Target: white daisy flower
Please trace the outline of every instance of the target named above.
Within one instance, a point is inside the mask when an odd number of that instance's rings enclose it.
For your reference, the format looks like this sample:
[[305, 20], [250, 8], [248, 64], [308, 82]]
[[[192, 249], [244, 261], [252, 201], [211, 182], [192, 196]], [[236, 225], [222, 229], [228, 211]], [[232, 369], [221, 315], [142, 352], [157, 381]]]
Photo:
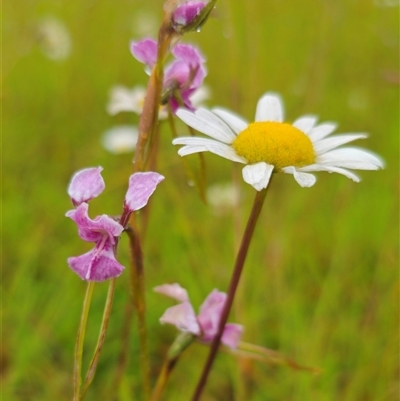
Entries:
[[38, 27], [38, 37], [41, 49], [45, 56], [52, 60], [61, 61], [67, 59], [71, 52], [72, 44], [70, 34], [66, 26], [62, 21], [53, 17], [49, 17], [43, 20], [42, 20]]
[[240, 195], [238, 190], [230, 181], [225, 183], [218, 183], [211, 186], [207, 188], [206, 195], [208, 202], [212, 207], [212, 209], [215, 215], [223, 215], [230, 212], [234, 207], [238, 204]]
[[120, 126], [115, 126], [105, 131], [101, 139], [101, 143], [106, 150], [114, 154], [128, 153], [132, 151], [136, 148], [136, 144], [138, 139], [138, 131], [137, 127], [129, 125], [118, 125]]
[[347, 169], [376, 170], [383, 167], [383, 160], [371, 153], [361, 149], [350, 147], [338, 148], [339, 146], [357, 139], [366, 138], [367, 134], [359, 133], [352, 133], [336, 136], [328, 137], [336, 128], [336, 124], [331, 122], [316, 125], [317, 117], [310, 114], [299, 118], [291, 124], [284, 122], [283, 107], [279, 94], [267, 93], [259, 99], [256, 110], [255, 122], [249, 123], [231, 112], [217, 107], [211, 111], [206, 109], [198, 109], [194, 113], [180, 108], [176, 114], [183, 122], [213, 139], [194, 137], [181, 137], [173, 140], [173, 145], [185, 145], [177, 151], [180, 156], [185, 156], [194, 153], [208, 151], [225, 158], [246, 165], [242, 171], [244, 181], [251, 185], [258, 191], [267, 188], [272, 172], [281, 172], [293, 175], [295, 180], [303, 187], [312, 187], [316, 181], [316, 177], [309, 172], [318, 171], [334, 172], [344, 175], [356, 182], [360, 181], [359, 177]]
[[[142, 86], [137, 86], [131, 89], [121, 85], [114, 85], [110, 91], [110, 98], [106, 108], [108, 113], [111, 115], [115, 115], [121, 112], [133, 112], [140, 115], [142, 113], [144, 101], [146, 94], [146, 88]], [[194, 108], [196, 108], [203, 104], [210, 96], [210, 89], [204, 85], [200, 87], [190, 95], [190, 100]], [[160, 106], [159, 113], [159, 120], [165, 120], [168, 116], [168, 110], [166, 106]]]
[[[140, 115], [142, 113], [144, 101], [146, 94], [146, 88], [142, 86], [137, 86], [131, 89], [121, 85], [117, 85], [112, 87], [110, 91], [110, 99], [107, 105], [107, 112], [111, 115], [115, 115], [121, 112], [133, 112]], [[161, 106], [159, 112], [159, 120], [166, 119], [168, 115], [166, 106]]]

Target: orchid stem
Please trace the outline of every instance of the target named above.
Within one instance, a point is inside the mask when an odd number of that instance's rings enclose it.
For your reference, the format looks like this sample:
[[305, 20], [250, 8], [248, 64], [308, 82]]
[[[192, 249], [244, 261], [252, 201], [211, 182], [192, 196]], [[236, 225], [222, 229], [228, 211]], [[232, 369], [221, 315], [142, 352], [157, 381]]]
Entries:
[[88, 282], [85, 295], [81, 317], [80, 324], [78, 331], [76, 342], [74, 357], [74, 392], [73, 401], [80, 401], [80, 389], [82, 380], [81, 375], [82, 367], [82, 363], [83, 347], [85, 335], [87, 320], [91, 302], [93, 292], [95, 283], [93, 282]]
[[204, 388], [209, 374], [217, 353], [225, 325], [229, 315], [244, 265], [247, 254], [254, 230], [264, 202], [268, 187], [256, 193], [253, 205], [241, 243], [237, 256], [228, 291], [227, 298], [222, 311], [217, 334], [213, 340], [208, 357], [205, 364], [199, 381], [191, 401], [197, 401], [199, 400]]
[[131, 225], [126, 230], [129, 237], [131, 256], [131, 269], [130, 269], [132, 300], [138, 314], [138, 323], [140, 346], [140, 362], [141, 368], [143, 393], [146, 400], [150, 399], [150, 370], [148, 356], [148, 347], [146, 321], [146, 310], [145, 287], [145, 280], [143, 264], [143, 257], [141, 245], [138, 233]]
[[168, 380], [177, 362], [184, 350], [194, 341], [195, 337], [191, 334], [186, 332], [182, 332], [175, 340], [171, 346], [162, 367], [154, 389], [150, 401], [159, 401], [163, 393], [166, 386]]
[[90, 363], [89, 368], [86, 375], [85, 381], [80, 400], [84, 400], [83, 399], [95, 375], [101, 353], [104, 343], [106, 335], [112, 307], [115, 289], [116, 281], [115, 277], [114, 279], [110, 279], [109, 284], [108, 292], [101, 325], [99, 335], [94, 354]]

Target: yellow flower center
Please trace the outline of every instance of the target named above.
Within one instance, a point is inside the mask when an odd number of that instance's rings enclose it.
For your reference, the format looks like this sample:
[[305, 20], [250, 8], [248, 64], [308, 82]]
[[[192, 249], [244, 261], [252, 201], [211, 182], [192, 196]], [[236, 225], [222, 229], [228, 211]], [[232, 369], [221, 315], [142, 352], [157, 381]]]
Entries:
[[255, 122], [250, 124], [247, 128], [238, 134], [232, 145], [237, 154], [247, 159], [248, 163], [252, 164], [260, 162], [265, 162], [275, 167], [274, 171], [279, 171], [284, 167], [291, 166], [300, 167], [314, 163], [315, 155], [312, 143], [308, 136], [298, 129], [288, 123], [270, 122]]

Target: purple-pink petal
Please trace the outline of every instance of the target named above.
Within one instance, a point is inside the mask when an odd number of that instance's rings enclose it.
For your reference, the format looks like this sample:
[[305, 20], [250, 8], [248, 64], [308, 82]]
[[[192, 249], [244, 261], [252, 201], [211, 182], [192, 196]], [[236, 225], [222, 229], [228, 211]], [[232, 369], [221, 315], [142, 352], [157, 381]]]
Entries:
[[149, 39], [144, 39], [138, 42], [131, 42], [131, 52], [134, 57], [139, 61], [145, 64], [150, 67], [152, 67], [156, 64], [157, 56], [157, 43], [155, 40], [147, 38]]
[[[194, 78], [192, 84], [191, 82], [191, 87], [198, 87], [201, 85], [206, 74], [206, 71], [204, 66], [205, 60], [198, 49], [192, 45], [182, 44], [178, 44], [172, 49], [171, 53], [175, 56], [176, 60], [174, 63], [181, 61], [185, 63], [188, 67], [194, 70], [198, 69], [197, 70]], [[166, 73], [167, 73], [167, 68]]]
[[107, 240], [104, 242], [100, 242], [90, 251], [82, 255], [68, 258], [68, 263], [72, 270], [80, 276], [83, 280], [90, 281], [102, 281], [119, 276], [125, 268], [116, 260], [112, 244]]
[[90, 242], [96, 242], [101, 240], [104, 235], [108, 236], [113, 243], [114, 241], [114, 237], [118, 237], [123, 232], [123, 227], [116, 221], [104, 214], [105, 215], [97, 216], [93, 221], [88, 215], [88, 203], [82, 203], [75, 209], [67, 212], [66, 216], [72, 219], [77, 224], [79, 236], [84, 240]]
[[223, 307], [226, 299], [226, 294], [215, 289], [208, 295], [208, 296], [201, 306], [200, 308], [200, 312], [198, 316], [198, 320], [202, 330], [202, 339], [207, 342], [212, 340], [216, 334], [218, 330], [218, 326]]
[[174, 325], [179, 330], [185, 332], [189, 332], [195, 335], [200, 335], [200, 328], [196, 318], [196, 316], [192, 306], [188, 301], [184, 302], [179, 304], [171, 307], [167, 309], [160, 319], [160, 323], [166, 323]]
[[136, 173], [130, 176], [129, 181], [129, 185], [127, 193], [125, 199], [125, 205], [131, 212], [143, 208], [147, 204], [148, 200], [155, 190], [157, 186], [164, 178], [163, 176], [157, 173], [153, 172], [146, 172], [142, 173]]
[[189, 301], [188, 295], [186, 290], [177, 283], [173, 283], [175, 284], [166, 284], [155, 287], [154, 290], [156, 292], [167, 296], [177, 300], [181, 302]]
[[172, 15], [172, 19], [175, 24], [184, 26], [190, 23], [200, 14], [201, 10], [205, 7], [206, 3], [199, 1], [188, 1], [188, 2], [176, 8]]
[[221, 338], [221, 342], [225, 345], [231, 348], [236, 349], [240, 341], [242, 333], [243, 333], [243, 326], [238, 324], [228, 323], [224, 326], [224, 330]]
[[96, 197], [104, 191], [105, 185], [104, 181], [101, 175], [102, 167], [96, 167], [94, 168], [87, 168], [79, 171], [75, 173], [70, 182], [68, 189], [68, 193], [71, 198], [74, 205], [77, 206], [83, 202], [87, 202], [92, 199]]

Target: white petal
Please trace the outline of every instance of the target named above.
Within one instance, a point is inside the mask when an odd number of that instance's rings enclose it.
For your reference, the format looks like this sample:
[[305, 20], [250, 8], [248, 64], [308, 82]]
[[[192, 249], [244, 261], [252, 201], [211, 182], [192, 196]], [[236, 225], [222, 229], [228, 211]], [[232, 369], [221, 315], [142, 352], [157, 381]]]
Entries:
[[325, 166], [317, 164], [312, 164], [314, 165], [307, 166], [300, 168], [298, 168], [298, 171], [326, 171], [330, 173], [334, 172], [335, 173], [341, 174], [352, 180], [356, 182], [360, 182], [360, 178], [355, 174], [345, 169], [337, 167], [331, 166]]
[[153, 290], [158, 293], [162, 294], [175, 299], [182, 302], [187, 301], [189, 301], [189, 299], [187, 291], [177, 283], [173, 283], [175, 284], [165, 284], [158, 286], [154, 287]]
[[194, 108], [199, 108], [204, 102], [204, 101], [209, 99], [210, 97], [210, 90], [206, 85], [202, 85], [204, 86], [199, 87], [195, 92], [190, 95], [190, 100]]
[[314, 142], [319, 140], [327, 136], [333, 132], [337, 127], [336, 123], [327, 122], [316, 126], [309, 132], [308, 133], [309, 138]]
[[343, 148], [339, 149], [335, 149], [317, 157], [315, 163], [324, 165], [348, 168], [352, 169], [375, 170], [383, 167], [383, 160], [376, 155], [370, 152], [356, 148]]
[[215, 108], [211, 110], [213, 111], [212, 112], [217, 115], [227, 123], [233, 130], [236, 134], [238, 134], [242, 131], [247, 128], [248, 124], [246, 121], [235, 114], [231, 112], [221, 108]]
[[292, 174], [301, 187], [310, 187], [314, 185], [316, 181], [316, 177], [314, 175], [302, 172], [299, 172], [296, 168], [292, 166], [289, 166], [282, 169], [283, 172], [288, 174]]
[[138, 137], [138, 131], [137, 127], [133, 126], [125, 125], [116, 126], [104, 132], [101, 140], [103, 147], [111, 153], [118, 154], [130, 152], [135, 149]]
[[211, 112], [205, 109], [197, 109], [194, 113], [183, 109], [178, 109], [176, 115], [184, 122], [188, 125], [196, 130], [222, 142], [229, 144], [232, 143], [236, 136], [226, 123]]
[[258, 192], [267, 187], [270, 180], [271, 175], [275, 167], [264, 162], [259, 163], [245, 166], [242, 171], [244, 181], [254, 187]]
[[233, 148], [227, 145], [220, 142], [205, 138], [193, 137], [180, 137], [173, 140], [173, 145], [187, 145], [180, 149], [179, 148], [178, 154], [181, 156], [185, 156], [189, 154], [200, 152], [208, 151], [215, 154], [230, 160], [241, 163], [245, 164], [248, 162], [244, 158], [237, 155]]
[[317, 117], [313, 115], [309, 115], [298, 118], [294, 121], [292, 125], [300, 130], [305, 133], [309, 133], [314, 126], [317, 120]]
[[181, 331], [185, 332], [189, 332], [196, 335], [199, 335], [201, 331], [199, 324], [198, 324], [196, 316], [192, 306], [187, 300], [175, 306], [168, 308], [161, 317], [159, 321], [163, 324], [166, 323], [174, 325]]
[[268, 92], [259, 99], [256, 110], [255, 121], [264, 121], [283, 122], [283, 104], [279, 95]]
[[320, 155], [326, 152], [344, 144], [358, 139], [362, 139], [368, 136], [365, 134], [346, 134], [348, 135], [343, 135], [330, 137], [313, 143], [314, 151], [315, 149], [316, 154]]
[[143, 108], [143, 104], [146, 92], [145, 88], [140, 86], [130, 89], [120, 85], [118, 85], [111, 88], [110, 93], [110, 100], [107, 106], [107, 111], [109, 114], [114, 115], [124, 111], [129, 111], [141, 114]]

